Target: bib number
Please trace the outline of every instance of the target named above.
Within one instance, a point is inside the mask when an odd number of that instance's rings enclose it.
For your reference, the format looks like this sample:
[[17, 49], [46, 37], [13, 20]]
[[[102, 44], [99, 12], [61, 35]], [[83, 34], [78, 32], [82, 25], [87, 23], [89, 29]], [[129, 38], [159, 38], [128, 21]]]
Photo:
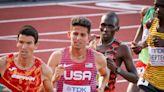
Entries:
[[150, 64], [153, 66], [164, 66], [164, 48], [160, 47], [150, 47], [148, 48], [149, 52], [150, 60]]

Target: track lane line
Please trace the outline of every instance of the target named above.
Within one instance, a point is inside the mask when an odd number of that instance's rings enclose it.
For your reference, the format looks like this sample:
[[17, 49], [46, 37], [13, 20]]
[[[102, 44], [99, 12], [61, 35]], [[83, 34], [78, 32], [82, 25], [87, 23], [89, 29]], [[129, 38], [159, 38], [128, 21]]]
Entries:
[[[0, 19], [0, 23], [7, 23], [20, 22], [35, 21], [47, 20], [60, 19], [71, 18], [81, 16], [90, 17], [101, 16], [107, 13], [105, 12], [106, 13], [101, 13], [87, 14], [79, 14], [75, 15], [61, 16], [55, 16], [43, 17], [31, 18], [27, 18], [15, 19], [1, 20]], [[136, 11], [126, 11], [122, 12], [117, 12], [115, 13], [119, 15], [126, 14], [137, 14], [140, 12]]]
[[81, 5], [79, 5], [67, 4], [63, 3], [64, 4], [59, 4], [62, 5], [72, 7], [84, 8], [91, 9], [104, 10], [118, 11], [128, 11], [130, 10], [126, 10], [113, 8], [109, 7], [111, 8], [107, 7], [108, 8], [103, 7], [98, 6], [100, 7], [93, 6]]
[[[56, 35], [60, 35], [65, 34], [69, 31], [67, 30], [68, 31], [63, 31], [51, 32], [39, 33], [39, 36], [43, 36]], [[124, 29], [128, 29], [137, 28], [140, 26], [138, 25], [131, 25], [129, 26], [122, 26], [121, 25], [120, 30]], [[9, 38], [17, 37], [17, 35], [3, 35], [5, 36], [0, 36], [0, 40], [3, 40]], [[98, 32], [99, 30], [99, 28], [95, 29], [91, 29], [92, 32]]]

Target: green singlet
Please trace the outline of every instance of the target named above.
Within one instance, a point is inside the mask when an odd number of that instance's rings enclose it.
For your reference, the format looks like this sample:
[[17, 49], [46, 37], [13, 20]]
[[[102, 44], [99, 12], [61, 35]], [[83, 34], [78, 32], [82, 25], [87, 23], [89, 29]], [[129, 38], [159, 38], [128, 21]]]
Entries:
[[[147, 11], [143, 19], [142, 24], [145, 25], [148, 21], [149, 20], [153, 18], [154, 11], [154, 7], [150, 7]], [[141, 53], [139, 55], [139, 59], [145, 64], [147, 64], [149, 59], [148, 50], [148, 48], [143, 48], [145, 49], [142, 49]]]

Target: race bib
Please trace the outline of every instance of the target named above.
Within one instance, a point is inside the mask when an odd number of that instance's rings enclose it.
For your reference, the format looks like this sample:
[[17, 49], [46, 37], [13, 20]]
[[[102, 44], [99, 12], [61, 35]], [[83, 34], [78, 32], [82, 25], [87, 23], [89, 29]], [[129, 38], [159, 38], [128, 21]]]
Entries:
[[162, 47], [148, 47], [150, 59], [150, 64], [153, 66], [164, 66], [164, 48]]
[[89, 86], [78, 86], [80, 85], [76, 86], [78, 85], [73, 85], [63, 84], [63, 92], [91, 92], [91, 87]]

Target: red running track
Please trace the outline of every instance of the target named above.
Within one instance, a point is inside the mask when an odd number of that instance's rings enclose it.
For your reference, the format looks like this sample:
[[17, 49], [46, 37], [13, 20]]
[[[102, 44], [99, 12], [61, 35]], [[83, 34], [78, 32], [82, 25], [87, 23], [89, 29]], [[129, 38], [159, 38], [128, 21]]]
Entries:
[[[114, 0], [115, 2], [107, 1], [109, 2], [104, 2], [101, 0], [101, 2], [91, 2], [69, 3], [71, 2], [57, 3], [32, 4], [9, 6], [0, 6], [0, 44], [1, 42], [0, 49], [0, 56], [2, 56], [8, 53], [14, 52], [17, 51], [16, 46], [11, 44], [15, 44], [16, 36], [17, 32], [21, 27], [22, 26], [26, 24], [32, 25], [39, 31], [40, 35], [40, 43], [39, 47], [36, 51], [36, 56], [42, 57], [42, 58], [46, 63], [48, 59], [53, 50], [59, 49], [69, 45], [69, 39], [68, 39], [66, 34], [69, 29], [69, 23], [71, 18], [75, 16], [85, 16], [91, 19], [92, 23], [92, 27], [93, 33], [99, 33], [98, 29], [101, 15], [107, 12], [114, 11], [119, 15], [121, 28], [119, 32], [119, 33], [116, 34], [116, 38], [120, 40], [125, 42], [129, 42], [133, 40], [134, 37], [138, 26], [140, 22], [140, 19], [139, 10], [143, 7], [153, 4], [152, 0], [134, 0], [118, 1]], [[118, 82], [116, 85], [116, 92], [126, 92], [126, 90], [128, 82], [124, 82], [124, 81], [122, 77], [118, 77]], [[135, 54], [133, 58], [136, 58]], [[124, 64], [122, 67], [124, 68]]]

